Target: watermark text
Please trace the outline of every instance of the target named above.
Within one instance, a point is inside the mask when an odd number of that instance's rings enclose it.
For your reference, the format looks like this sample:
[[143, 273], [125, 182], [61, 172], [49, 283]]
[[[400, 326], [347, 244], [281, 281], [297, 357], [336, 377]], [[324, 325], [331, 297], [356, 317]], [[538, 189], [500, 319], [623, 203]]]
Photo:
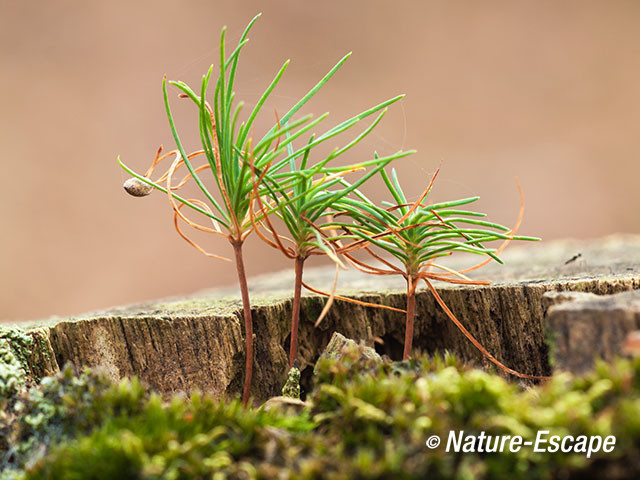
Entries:
[[[466, 434], [462, 431], [450, 431], [448, 437], [446, 445], [446, 452], [481, 453], [496, 453], [507, 452], [516, 453], [525, 448], [532, 448], [535, 453], [582, 453], [588, 458], [599, 452], [609, 453], [614, 450], [616, 442], [615, 436], [602, 437], [598, 435], [592, 436], [581, 435], [577, 436], [568, 435], [564, 436], [556, 435], [551, 435], [549, 430], [541, 430], [536, 433], [535, 440], [526, 440], [520, 435], [486, 435], [485, 431], [478, 434]], [[432, 435], [426, 440], [426, 446], [431, 449], [437, 448], [440, 444], [440, 436]]]

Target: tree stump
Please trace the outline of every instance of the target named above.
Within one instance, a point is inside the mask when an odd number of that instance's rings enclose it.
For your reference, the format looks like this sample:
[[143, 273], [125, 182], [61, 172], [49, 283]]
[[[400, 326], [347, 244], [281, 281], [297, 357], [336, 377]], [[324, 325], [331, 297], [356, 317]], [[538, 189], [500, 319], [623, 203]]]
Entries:
[[[610, 236], [596, 241], [557, 241], [509, 247], [502, 255], [505, 265], [493, 263], [474, 273], [472, 278], [492, 280], [491, 286], [459, 286], [437, 283], [438, 292], [467, 329], [502, 363], [525, 374], [548, 375], [556, 368], [584, 371], [596, 355], [609, 357], [618, 353], [622, 332], [639, 327], [636, 309], [634, 327], [628, 318], [626, 298], [601, 300], [616, 307], [600, 309], [597, 297], [581, 297], [569, 303], [553, 305], [556, 300], [543, 296], [547, 292], [582, 292], [597, 295], [610, 295], [640, 288], [640, 236]], [[168, 394], [198, 390], [222, 397], [241, 393], [244, 367], [244, 347], [240, 296], [233, 288], [205, 291], [188, 297], [122, 307], [70, 318], [56, 318], [21, 326], [27, 329], [40, 328], [47, 340], [38, 343], [50, 349], [48, 357], [60, 366], [69, 361], [79, 366], [102, 367], [114, 378], [136, 375], [157, 392]], [[351, 339], [364, 342], [394, 359], [401, 359], [404, 331], [404, 314], [337, 301], [318, 328], [313, 327], [326, 299], [315, 295], [303, 297], [300, 322], [299, 351], [303, 382], [311, 375], [312, 366], [336, 331]], [[279, 394], [287, 374], [287, 354], [292, 303], [293, 270], [253, 278], [250, 282], [255, 338], [255, 361], [252, 394], [258, 402]], [[414, 350], [432, 353], [449, 350], [468, 362], [486, 366], [490, 365], [444, 314], [428, 290], [422, 289], [417, 293]], [[342, 272], [337, 293], [371, 302], [403, 308], [406, 298], [403, 278], [370, 276], [351, 270]], [[329, 290], [333, 280], [333, 267], [307, 269], [304, 280], [314, 287]], [[480, 258], [465, 256], [445, 262], [449, 267], [460, 268], [474, 264]], [[32, 371], [42, 371], [42, 354], [30, 357]], [[555, 362], [550, 358], [551, 346], [556, 355]]]
[[563, 293], [547, 292], [544, 299], [552, 305], [548, 308], [546, 321], [551, 337], [549, 341], [552, 347], [554, 368], [580, 373], [588, 371], [593, 366], [595, 359], [611, 360], [617, 356], [630, 354], [631, 349], [624, 349], [625, 341], [630, 334], [640, 329], [640, 289], [616, 294], [600, 296], [588, 293], [568, 292]]

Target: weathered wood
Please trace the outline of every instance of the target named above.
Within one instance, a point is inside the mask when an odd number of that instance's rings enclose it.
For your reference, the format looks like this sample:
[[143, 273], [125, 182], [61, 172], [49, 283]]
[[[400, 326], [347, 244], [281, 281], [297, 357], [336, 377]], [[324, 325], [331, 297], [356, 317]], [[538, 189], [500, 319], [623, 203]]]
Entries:
[[358, 351], [358, 358], [364, 358], [372, 360], [376, 362], [382, 362], [382, 357], [376, 352], [374, 348], [364, 345], [358, 343], [353, 340], [346, 337], [336, 331], [333, 334], [329, 342], [319, 358], [320, 359], [330, 358], [339, 361], [343, 360], [344, 356], [351, 351]]
[[591, 369], [596, 359], [611, 360], [616, 356], [626, 355], [624, 345], [627, 335], [640, 328], [640, 289], [611, 295], [598, 296], [593, 294], [572, 292], [560, 294], [549, 292], [544, 296], [554, 301], [554, 305], [550, 306], [547, 313], [547, 321], [553, 353], [554, 368], [578, 372], [584, 372]]
[[[183, 392], [199, 389], [220, 396], [236, 395], [241, 391], [244, 366], [242, 311], [239, 294], [233, 289], [202, 292], [191, 297], [117, 308], [67, 319], [53, 319], [37, 325], [45, 326], [53, 353], [59, 365], [69, 361], [77, 365], [102, 366], [115, 378], [136, 374], [152, 388], [164, 393]], [[615, 236], [596, 241], [561, 241], [510, 247], [502, 256], [506, 265], [491, 264], [476, 273], [473, 278], [493, 280], [490, 286], [467, 286], [437, 285], [441, 296], [461, 321], [482, 344], [503, 363], [524, 373], [551, 374], [548, 345], [545, 341], [545, 291], [574, 291], [604, 295], [640, 288], [640, 236]], [[385, 342], [377, 350], [396, 359], [401, 358], [404, 333], [404, 319], [401, 313], [369, 308], [337, 301], [318, 328], [313, 325], [324, 304], [324, 298], [312, 295], [302, 298], [299, 344], [303, 385], [310, 375], [312, 365], [336, 331], [350, 338], [372, 345], [375, 337]], [[261, 401], [278, 394], [286, 378], [293, 280], [293, 271], [287, 271], [254, 278], [250, 282], [255, 340], [253, 396]], [[444, 314], [427, 290], [419, 290], [417, 295], [414, 349], [429, 352], [450, 350], [469, 362], [486, 364], [483, 358]], [[406, 299], [403, 280], [399, 278], [367, 276], [352, 270], [340, 275], [339, 293], [368, 301], [403, 308]], [[305, 281], [318, 288], [331, 289], [334, 268], [316, 268], [305, 271]], [[459, 268], [475, 263], [477, 257], [447, 261], [448, 266]], [[582, 254], [577, 260], [565, 264], [578, 253]]]

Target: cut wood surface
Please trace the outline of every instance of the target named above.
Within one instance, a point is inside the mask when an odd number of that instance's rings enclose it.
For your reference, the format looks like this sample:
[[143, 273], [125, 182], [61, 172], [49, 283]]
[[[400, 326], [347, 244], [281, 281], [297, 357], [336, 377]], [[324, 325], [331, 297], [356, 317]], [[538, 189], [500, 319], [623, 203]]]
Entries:
[[640, 289], [611, 295], [596, 295], [588, 293], [570, 292], [549, 292], [545, 294], [545, 301], [549, 304], [546, 321], [551, 337], [549, 341], [552, 346], [554, 367], [575, 372], [584, 372], [589, 370], [596, 359], [611, 360], [618, 355], [624, 354], [624, 345], [628, 335], [640, 329]]
[[[563, 305], [553, 306], [555, 320], [549, 324], [550, 333], [545, 330], [545, 313], [554, 301], [542, 298], [545, 292], [583, 292], [598, 295], [608, 295], [640, 288], [640, 236], [619, 235], [591, 241], [554, 241], [508, 247], [502, 255], [505, 265], [493, 263], [470, 276], [475, 279], [492, 280], [491, 286], [461, 286], [437, 284], [440, 295], [470, 332], [502, 363], [523, 373], [545, 375], [552, 373], [547, 337], [551, 338], [559, 357], [556, 368], [576, 368], [569, 359], [575, 349], [589, 348], [595, 352], [618, 348], [616, 342], [602, 348], [603, 335], [583, 335], [584, 329], [574, 328], [574, 320], [558, 320]], [[53, 358], [59, 367], [69, 361], [78, 366], [103, 367], [113, 378], [135, 375], [161, 393], [189, 392], [196, 389], [220, 396], [232, 396], [241, 392], [244, 367], [244, 347], [240, 295], [233, 289], [216, 289], [185, 297], [116, 308], [70, 318], [56, 318], [21, 326], [27, 328], [42, 327]], [[400, 313], [337, 301], [317, 329], [314, 324], [325, 302], [324, 298], [309, 294], [302, 301], [299, 346], [303, 385], [308, 381], [315, 361], [335, 331], [355, 340], [361, 340], [394, 359], [401, 359], [404, 333], [404, 316]], [[293, 270], [251, 278], [249, 283], [254, 316], [255, 354], [253, 396], [259, 402], [279, 393], [287, 374]], [[428, 290], [420, 289], [417, 296], [414, 350], [430, 352], [449, 350], [468, 361], [489, 366], [482, 356], [445, 315]], [[337, 293], [371, 302], [404, 308], [406, 287], [402, 278], [368, 276], [353, 270], [341, 272]], [[330, 290], [334, 274], [332, 266], [306, 270], [305, 281], [316, 288]], [[461, 268], [477, 263], [479, 257], [465, 256], [445, 262], [448, 267]], [[605, 332], [612, 324], [601, 317], [598, 328]], [[574, 318], [580, 317], [580, 303], [573, 302]], [[212, 268], [210, 261], [203, 260], [202, 268]], [[42, 362], [41, 353], [30, 362]]]

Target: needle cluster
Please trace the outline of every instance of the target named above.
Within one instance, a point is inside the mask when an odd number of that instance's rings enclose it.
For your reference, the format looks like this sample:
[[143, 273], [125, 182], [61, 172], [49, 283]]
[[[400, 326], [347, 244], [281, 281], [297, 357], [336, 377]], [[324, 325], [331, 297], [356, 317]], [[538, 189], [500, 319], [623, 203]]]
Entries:
[[[407, 321], [406, 358], [411, 354], [416, 286], [423, 279], [436, 295], [429, 280], [440, 280], [458, 283], [478, 283], [433, 262], [436, 258], [458, 251], [474, 253], [499, 261], [495, 250], [484, 246], [494, 240], [532, 240], [528, 237], [517, 237], [508, 228], [478, 219], [485, 215], [458, 209], [477, 198], [429, 205], [425, 202], [434, 180], [415, 203], [408, 202], [393, 171], [390, 178], [385, 169], [390, 163], [414, 152], [404, 151], [382, 157], [375, 153], [369, 158], [349, 165], [336, 165], [335, 160], [342, 157], [370, 134], [383, 118], [388, 108], [404, 96], [395, 96], [332, 126], [325, 127], [328, 113], [316, 117], [297, 114], [334, 75], [350, 57], [348, 53], [315, 85], [281, 117], [276, 113], [271, 127], [256, 136], [255, 122], [289, 65], [289, 60], [284, 63], [248, 114], [243, 116], [243, 102], [237, 101], [234, 89], [240, 55], [248, 41], [247, 37], [258, 16], [249, 23], [236, 46], [228, 53], [226, 47], [226, 28], [221, 32], [218, 68], [211, 66], [196, 90], [183, 82], [162, 80], [162, 89], [165, 108], [176, 149], [164, 154], [160, 146], [146, 174], [141, 175], [118, 160], [123, 169], [133, 177], [125, 183], [125, 189], [133, 196], [145, 196], [155, 189], [166, 194], [172, 208], [174, 225], [180, 236], [206, 256], [229, 261], [226, 257], [207, 251], [185, 233], [184, 225], [199, 231], [226, 238], [232, 247], [243, 305], [245, 329], [246, 367], [243, 403], [249, 402], [253, 364], [253, 326], [243, 251], [244, 242], [252, 232], [294, 262], [295, 277], [290, 352], [290, 369], [297, 358], [297, 340], [302, 286], [329, 296], [328, 307], [334, 299], [354, 301], [316, 290], [302, 282], [305, 259], [313, 255], [327, 255], [338, 268], [350, 264], [371, 274], [403, 274], [408, 283]], [[176, 88], [179, 97], [189, 99], [196, 109], [201, 148], [188, 153], [179, 135], [169, 100], [168, 87]], [[377, 206], [359, 190], [368, 180], [379, 175], [383, 178], [394, 203]], [[353, 256], [356, 250], [364, 250], [384, 266], [378, 268]], [[188, 183], [195, 183], [202, 195], [198, 198], [187, 198], [179, 192]], [[152, 176], [157, 166], [166, 160], [171, 161], [169, 167], [154, 180]], [[398, 268], [373, 250], [380, 249], [400, 261]], [[329, 154], [320, 154], [318, 147], [330, 141], [337, 145]], [[184, 207], [207, 221], [195, 221], [185, 213]], [[362, 129], [356, 128], [364, 122], [368, 124]]]

